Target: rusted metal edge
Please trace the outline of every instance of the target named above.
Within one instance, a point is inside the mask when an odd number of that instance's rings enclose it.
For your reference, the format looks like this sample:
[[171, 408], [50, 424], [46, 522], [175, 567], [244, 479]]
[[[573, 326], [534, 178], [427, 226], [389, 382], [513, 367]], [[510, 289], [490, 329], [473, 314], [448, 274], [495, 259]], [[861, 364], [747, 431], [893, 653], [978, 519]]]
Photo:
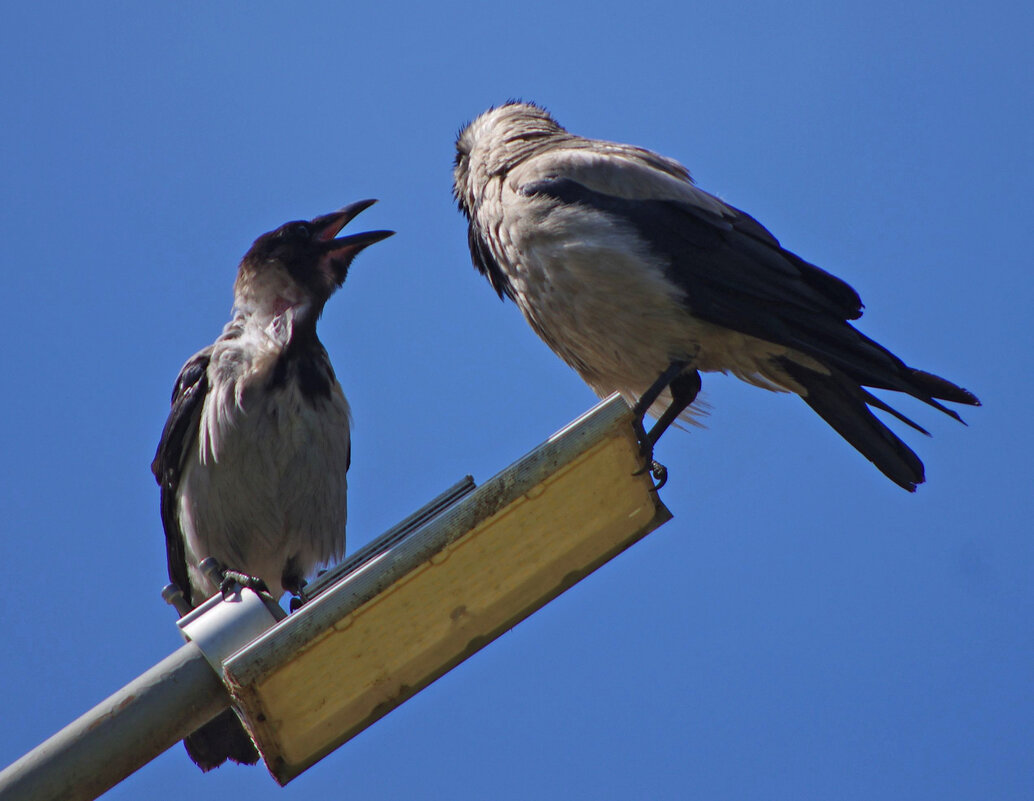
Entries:
[[406, 687], [396, 696], [378, 706], [365, 719], [349, 729], [328, 746], [315, 752], [301, 764], [289, 764], [281, 760], [266, 766], [274, 778], [282, 787], [299, 775], [444, 675], [602, 566], [672, 518], [670, 511], [658, 501], [654, 516], [629, 538], [581, 569], [571, 571], [555, 589], [546, 595], [540, 597], [489, 632], [478, 636], [469, 641], [465, 649], [422, 680]]

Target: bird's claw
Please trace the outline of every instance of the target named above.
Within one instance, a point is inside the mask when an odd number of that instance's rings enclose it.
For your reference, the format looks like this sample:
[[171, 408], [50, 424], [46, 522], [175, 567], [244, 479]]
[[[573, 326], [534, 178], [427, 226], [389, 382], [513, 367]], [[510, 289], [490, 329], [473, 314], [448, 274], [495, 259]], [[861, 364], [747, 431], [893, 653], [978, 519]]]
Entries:
[[254, 591], [260, 593], [270, 594], [267, 586], [262, 579], [238, 571], [230, 570], [225, 570], [222, 575], [222, 579], [220, 585], [220, 591], [225, 601], [232, 595], [234, 590], [237, 585]]
[[649, 472], [654, 480], [654, 484], [653, 491], [658, 491], [666, 484], [668, 477], [668, 472], [665, 466], [654, 459], [648, 457], [643, 466], [631, 475], [636, 476], [642, 475]]
[[656, 460], [651, 460], [650, 471], [655, 483], [653, 488], [654, 492], [658, 492], [666, 484], [668, 477], [668, 473], [667, 468]]
[[282, 580], [282, 585], [287, 592], [292, 596], [289, 603], [289, 610], [292, 612], [297, 611], [305, 602], [302, 593], [307, 584], [305, 580], [299, 576], [288, 576], [286, 574]]
[[654, 480], [654, 492], [658, 491], [667, 483], [668, 472], [666, 467], [653, 458], [653, 444], [644, 427], [642, 417], [638, 417], [633, 421], [640, 447], [640, 455], [643, 459], [643, 466], [634, 472], [635, 477], [649, 472]]

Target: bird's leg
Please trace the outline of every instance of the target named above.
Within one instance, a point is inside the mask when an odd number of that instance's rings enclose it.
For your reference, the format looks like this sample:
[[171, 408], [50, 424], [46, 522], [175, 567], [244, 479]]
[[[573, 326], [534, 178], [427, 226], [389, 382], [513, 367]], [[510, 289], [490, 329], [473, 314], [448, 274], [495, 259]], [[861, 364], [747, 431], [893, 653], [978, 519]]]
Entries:
[[[689, 405], [694, 401], [701, 387], [701, 378], [696, 370], [685, 371], [691, 366], [689, 361], [673, 361], [651, 386], [640, 398], [633, 408], [635, 423], [645, 464], [638, 474], [649, 470], [657, 483], [654, 489], [660, 489], [667, 480], [667, 469], [653, 458], [653, 448], [660, 437]], [[650, 408], [660, 395], [666, 388], [670, 389], [672, 401], [648, 433], [645, 429], [644, 420]]]
[[669, 385], [672, 396], [672, 402], [659, 418], [647, 435], [648, 446], [652, 449], [661, 436], [688, 406], [693, 403], [701, 388], [701, 379], [699, 373], [695, 370], [677, 375]]
[[680, 360], [672, 362], [640, 397], [634, 406], [632, 412], [641, 425], [650, 408], [660, 395], [689, 364], [689, 362]]
[[285, 574], [282, 580], [282, 587], [292, 595], [289, 604], [289, 608], [291, 612], [297, 611], [305, 602], [301, 595], [302, 591], [307, 584], [305, 580], [299, 576]]

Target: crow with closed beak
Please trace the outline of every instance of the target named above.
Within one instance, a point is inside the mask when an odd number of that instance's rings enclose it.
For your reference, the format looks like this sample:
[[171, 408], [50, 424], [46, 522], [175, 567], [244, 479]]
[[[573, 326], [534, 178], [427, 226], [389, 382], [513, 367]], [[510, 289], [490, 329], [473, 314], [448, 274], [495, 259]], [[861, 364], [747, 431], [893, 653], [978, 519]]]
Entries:
[[912, 492], [924, 479], [924, 466], [915, 453], [870, 411], [870, 406], [889, 413], [921, 433], [926, 431], [871, 393], [865, 387], [906, 393], [960, 420], [957, 413], [938, 401], [979, 406], [976, 396], [941, 377], [913, 368], [850, 324], [862, 314], [862, 303], [852, 286], [783, 248], [771, 233], [750, 216], [696, 187], [682, 164], [639, 147], [580, 137], [563, 129], [544, 108], [515, 101], [483, 113], [458, 133], [453, 192], [468, 223], [468, 240], [473, 262], [501, 297], [513, 300], [536, 333], [601, 396], [620, 392], [641, 416], [648, 412], [659, 419], [649, 433], [640, 427], [643, 451], [649, 465], [657, 438], [677, 419], [691, 420], [703, 372], [725, 372], [767, 390], [794, 392], [893, 482]]

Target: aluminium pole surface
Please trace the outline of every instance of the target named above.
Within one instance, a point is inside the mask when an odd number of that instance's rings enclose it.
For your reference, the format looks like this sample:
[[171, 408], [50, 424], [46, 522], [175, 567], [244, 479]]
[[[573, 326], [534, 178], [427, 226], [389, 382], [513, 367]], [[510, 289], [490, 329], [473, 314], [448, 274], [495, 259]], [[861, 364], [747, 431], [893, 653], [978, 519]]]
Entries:
[[0, 775], [0, 801], [87, 801], [94, 799], [205, 723], [229, 705], [229, 697], [221, 680], [196, 644], [188, 643], [2, 771]]

